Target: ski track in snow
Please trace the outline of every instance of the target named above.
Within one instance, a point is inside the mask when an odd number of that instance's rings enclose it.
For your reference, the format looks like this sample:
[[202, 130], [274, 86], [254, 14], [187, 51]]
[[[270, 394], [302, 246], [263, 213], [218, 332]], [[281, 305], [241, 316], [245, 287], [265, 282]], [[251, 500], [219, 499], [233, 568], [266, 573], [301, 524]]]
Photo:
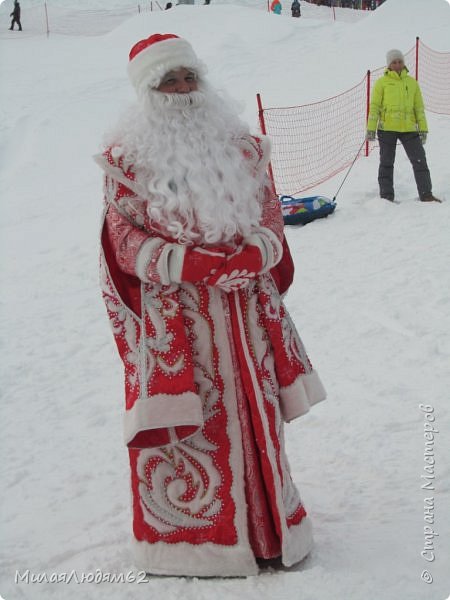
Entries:
[[[92, 9], [90, 28], [82, 35], [42, 35], [36, 1], [22, 2], [24, 33], [0, 32], [1, 107], [0, 112], [1, 257], [2, 397], [2, 540], [0, 594], [7, 599], [101, 599], [180, 598], [189, 599], [416, 600], [444, 600], [450, 592], [449, 458], [450, 320], [450, 173], [448, 157], [450, 117], [428, 114], [430, 133], [426, 149], [435, 194], [446, 200], [440, 205], [418, 203], [412, 171], [401, 147], [398, 151], [395, 178], [397, 205], [381, 201], [376, 191], [377, 151], [357, 162], [339, 195], [335, 214], [301, 228], [285, 228], [296, 265], [296, 277], [285, 301], [328, 392], [328, 400], [285, 429], [292, 472], [315, 528], [316, 549], [299, 566], [244, 579], [154, 577], [145, 583], [14, 583], [16, 571], [34, 573], [134, 573], [129, 546], [131, 535], [127, 454], [122, 438], [123, 380], [98, 285], [98, 238], [102, 201], [102, 175], [90, 157], [98, 151], [102, 135], [133, 95], [125, 74], [128, 51], [134, 42], [154, 31], [171, 31], [187, 37], [208, 65], [211, 79], [243, 103], [245, 118], [257, 128], [255, 93], [260, 90], [267, 105], [287, 105], [320, 100], [353, 86], [369, 68], [380, 67], [389, 46], [409, 50], [418, 34], [431, 48], [447, 52], [450, 9], [444, 0], [388, 0], [379, 10], [349, 22], [310, 18], [295, 20], [266, 14], [256, 0], [226, 5], [183, 7], [163, 13], [132, 15], [129, 1], [102, 1], [49, 3], [50, 14], [71, 32], [87, 23], [79, 9]], [[432, 404], [436, 420], [434, 491], [421, 489], [424, 471], [424, 415], [418, 404]], [[427, 496], [435, 499], [435, 561], [427, 563], [420, 555], [424, 545], [423, 501]], [[309, 193], [333, 196], [343, 178], [344, 172]], [[0, 4], [1, 23], [7, 23], [13, 3]], [[435, 580], [427, 586], [419, 577], [427, 567]]]

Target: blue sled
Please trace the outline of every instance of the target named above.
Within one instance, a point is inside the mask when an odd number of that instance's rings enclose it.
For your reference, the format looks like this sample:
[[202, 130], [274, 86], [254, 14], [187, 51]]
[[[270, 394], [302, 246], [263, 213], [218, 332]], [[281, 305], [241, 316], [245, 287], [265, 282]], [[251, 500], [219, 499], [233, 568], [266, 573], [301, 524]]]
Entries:
[[303, 198], [296, 198], [289, 196], [281, 196], [280, 199], [284, 223], [287, 225], [303, 225], [311, 222], [319, 218], [326, 217], [334, 212], [336, 205], [334, 201], [322, 196], [315, 196]]

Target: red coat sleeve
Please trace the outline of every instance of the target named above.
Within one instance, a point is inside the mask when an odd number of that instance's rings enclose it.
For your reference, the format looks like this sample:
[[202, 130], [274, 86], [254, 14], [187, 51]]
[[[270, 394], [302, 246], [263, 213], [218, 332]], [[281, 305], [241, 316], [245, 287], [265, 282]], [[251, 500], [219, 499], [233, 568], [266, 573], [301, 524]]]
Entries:
[[293, 281], [295, 267], [286, 238], [283, 235], [283, 252], [282, 257], [278, 264], [270, 270], [280, 294], [285, 293], [291, 285]]

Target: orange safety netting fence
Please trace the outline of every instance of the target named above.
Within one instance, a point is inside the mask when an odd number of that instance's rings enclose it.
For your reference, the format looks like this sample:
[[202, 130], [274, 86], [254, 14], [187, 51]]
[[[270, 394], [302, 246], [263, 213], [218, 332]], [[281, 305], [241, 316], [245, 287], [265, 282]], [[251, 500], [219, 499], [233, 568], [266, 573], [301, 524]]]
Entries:
[[[299, 106], [263, 108], [261, 99], [258, 94], [258, 104], [261, 129], [270, 137], [272, 144], [272, 159], [270, 171], [277, 193], [290, 195], [310, 189], [335, 175], [350, 165], [359, 151], [359, 156], [369, 153], [369, 144], [361, 148], [365, 135], [370, 95], [374, 83], [384, 72], [384, 67], [367, 73], [360, 83], [343, 93], [319, 102]], [[405, 63], [411, 75], [419, 80], [427, 111], [450, 116], [450, 53], [436, 52], [424, 44], [417, 38], [416, 45], [405, 54]]]
[[424, 98], [426, 109], [432, 112], [439, 114], [450, 115], [450, 53], [437, 52], [418, 40], [417, 50], [418, 54], [417, 76]]

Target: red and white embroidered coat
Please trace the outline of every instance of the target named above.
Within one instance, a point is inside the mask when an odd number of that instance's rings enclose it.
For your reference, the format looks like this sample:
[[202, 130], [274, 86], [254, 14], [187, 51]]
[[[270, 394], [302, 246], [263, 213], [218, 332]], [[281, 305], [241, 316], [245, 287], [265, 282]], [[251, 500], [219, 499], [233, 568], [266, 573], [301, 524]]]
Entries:
[[[279, 202], [266, 186], [260, 231], [231, 248], [181, 245], [167, 236], [147, 215], [145, 194], [137, 182], [135, 171], [113, 147], [96, 159], [105, 172], [105, 209], [101, 243], [101, 280], [103, 296], [125, 372], [125, 439], [130, 454], [135, 559], [138, 567], [152, 573], [180, 575], [248, 575], [258, 573], [255, 556], [270, 558], [281, 554], [284, 565], [295, 564], [309, 552], [312, 542], [311, 524], [290, 475], [284, 448], [283, 423], [308, 412], [310, 406], [325, 398], [325, 392], [280, 297], [292, 278], [292, 262], [283, 235], [283, 224]], [[244, 154], [256, 169], [265, 168], [268, 150], [263, 139], [247, 139]]]

